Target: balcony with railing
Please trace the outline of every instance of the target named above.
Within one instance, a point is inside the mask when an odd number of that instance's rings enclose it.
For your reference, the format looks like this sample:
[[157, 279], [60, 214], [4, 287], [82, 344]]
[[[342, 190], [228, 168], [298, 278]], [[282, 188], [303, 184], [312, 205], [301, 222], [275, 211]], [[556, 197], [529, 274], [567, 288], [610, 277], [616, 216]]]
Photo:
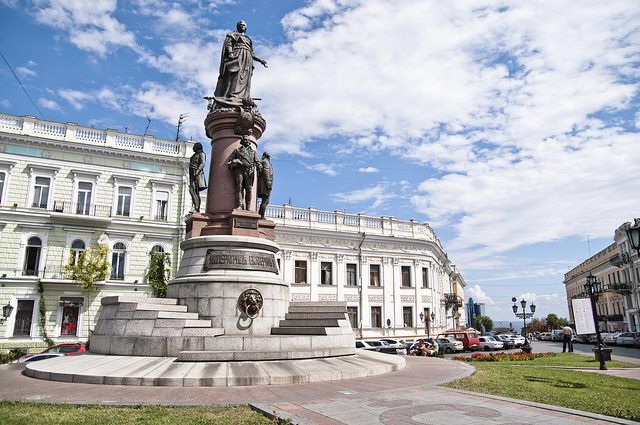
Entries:
[[112, 206], [83, 203], [77, 203], [66, 201], [54, 201], [54, 203], [52, 211], [58, 213], [70, 214], [94, 217], [111, 217], [112, 213]]
[[434, 242], [441, 247], [441, 243], [431, 228], [428, 223], [420, 223], [414, 220], [406, 221], [384, 216], [380, 217], [369, 216], [364, 214], [348, 214], [341, 211], [320, 211], [314, 208], [297, 208], [289, 205], [275, 206], [269, 205], [266, 211], [266, 217], [272, 220], [277, 224], [293, 227], [311, 228], [312, 229], [384, 235], [427, 240]]
[[633, 289], [633, 284], [626, 282], [620, 282], [622, 283], [617, 283], [608, 285], [607, 290], [621, 294], [624, 294], [631, 293]]
[[99, 146], [121, 150], [134, 151], [173, 157], [188, 157], [191, 153], [192, 142], [186, 141], [177, 142], [169, 140], [162, 140], [150, 135], [138, 135], [120, 132], [112, 129], [103, 130], [83, 127], [73, 123], [62, 123], [40, 120], [31, 116], [16, 116], [5, 114], [0, 114], [0, 132], [10, 133], [78, 143], [86, 145]]

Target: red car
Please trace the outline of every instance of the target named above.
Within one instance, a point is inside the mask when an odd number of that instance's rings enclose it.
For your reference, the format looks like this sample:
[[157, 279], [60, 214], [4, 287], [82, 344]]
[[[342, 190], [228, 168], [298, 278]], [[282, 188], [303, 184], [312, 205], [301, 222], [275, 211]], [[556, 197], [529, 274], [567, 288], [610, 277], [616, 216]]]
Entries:
[[[33, 357], [39, 357], [39, 360], [57, 356], [60, 355], [72, 355], [84, 353], [86, 350], [85, 343], [66, 343], [64, 344], [60, 344], [50, 347], [46, 349], [40, 353], [21, 356], [18, 360], [19, 363], [31, 361], [37, 360]], [[46, 356], [48, 354], [51, 356]], [[29, 360], [33, 358], [33, 360]]]

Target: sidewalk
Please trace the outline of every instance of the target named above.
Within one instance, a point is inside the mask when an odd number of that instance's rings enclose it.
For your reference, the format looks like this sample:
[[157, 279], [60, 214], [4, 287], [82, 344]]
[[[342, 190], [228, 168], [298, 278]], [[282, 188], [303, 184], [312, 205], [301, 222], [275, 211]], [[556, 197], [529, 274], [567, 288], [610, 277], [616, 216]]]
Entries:
[[79, 404], [96, 403], [109, 405], [122, 404], [208, 405], [249, 404], [268, 413], [274, 412], [282, 418], [291, 418], [293, 423], [304, 424], [457, 424], [462, 423], [466, 425], [515, 423], [522, 424], [629, 424], [633, 422], [556, 407], [437, 387], [437, 384], [466, 376], [473, 372], [473, 368], [467, 364], [435, 358], [407, 357], [407, 366], [400, 371], [365, 378], [304, 384], [245, 387], [201, 388], [185, 388], [77, 384], [39, 380], [21, 375], [22, 365], [0, 366], [0, 399]]

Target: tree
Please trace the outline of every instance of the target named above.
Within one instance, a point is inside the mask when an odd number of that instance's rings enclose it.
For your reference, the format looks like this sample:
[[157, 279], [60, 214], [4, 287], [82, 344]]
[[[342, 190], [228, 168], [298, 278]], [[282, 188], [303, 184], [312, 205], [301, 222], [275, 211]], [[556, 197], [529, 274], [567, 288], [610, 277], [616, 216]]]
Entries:
[[556, 329], [560, 329], [568, 325], [568, 321], [567, 320], [563, 318], [559, 318], [556, 314], [551, 313], [546, 317], [546, 321], [547, 329], [550, 331]]
[[531, 332], [544, 332], [547, 330], [547, 326], [545, 320], [543, 319], [537, 318], [533, 318], [529, 324], [527, 326], [528, 331]]
[[483, 325], [484, 326], [484, 330], [487, 331], [491, 331], [493, 328], [493, 323], [492, 319], [487, 316], [476, 316], [475, 321], [476, 329], [481, 329]]
[[72, 257], [69, 264], [65, 266], [65, 270], [70, 273], [71, 279], [76, 281], [80, 287], [88, 291], [92, 291], [96, 282], [106, 280], [109, 274], [108, 250], [108, 246], [101, 245], [96, 248], [91, 248], [81, 252], [74, 264]]
[[167, 295], [167, 285], [170, 278], [170, 259], [168, 254], [159, 252], [152, 252], [150, 256], [149, 264], [146, 275], [146, 281], [151, 287], [155, 297], [165, 298]]

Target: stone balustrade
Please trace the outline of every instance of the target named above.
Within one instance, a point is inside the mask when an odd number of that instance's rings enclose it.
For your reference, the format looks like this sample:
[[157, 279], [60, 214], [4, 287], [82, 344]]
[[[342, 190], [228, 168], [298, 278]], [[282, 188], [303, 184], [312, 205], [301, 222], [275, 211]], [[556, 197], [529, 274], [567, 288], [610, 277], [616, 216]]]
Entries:
[[190, 155], [192, 142], [183, 141], [179, 142], [158, 139], [151, 135], [138, 135], [120, 132], [112, 129], [103, 130], [92, 128], [83, 127], [73, 123], [60, 123], [41, 120], [31, 116], [16, 116], [4, 114], [0, 114], [0, 132], [10, 133], [78, 143], [86, 145], [101, 146], [124, 150], [176, 157], [186, 157]]
[[420, 223], [414, 220], [406, 221], [387, 216], [375, 217], [362, 214], [348, 214], [341, 211], [320, 211], [315, 208], [297, 208], [289, 205], [279, 206], [269, 205], [266, 211], [266, 216], [277, 224], [296, 227], [331, 230], [343, 232], [352, 232], [404, 237], [433, 241], [442, 248], [441, 243], [428, 223]]

